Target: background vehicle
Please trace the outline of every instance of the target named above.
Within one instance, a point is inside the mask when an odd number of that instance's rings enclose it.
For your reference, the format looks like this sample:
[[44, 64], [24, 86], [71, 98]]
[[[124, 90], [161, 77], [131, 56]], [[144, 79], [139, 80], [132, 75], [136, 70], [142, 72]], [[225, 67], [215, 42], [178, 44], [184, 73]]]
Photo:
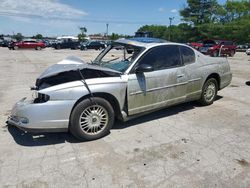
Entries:
[[78, 39], [66, 38], [62, 38], [58, 40], [52, 44], [52, 47], [56, 49], [69, 49], [67, 48], [74, 49], [78, 49], [79, 44], [80, 46], [80, 41], [79, 43]]
[[39, 42], [32, 40], [25, 40], [27, 41], [15, 42], [11, 42], [8, 47], [10, 49], [16, 50], [20, 48], [23, 49], [33, 49], [40, 50], [44, 48], [45, 48], [45, 44], [43, 42]]
[[210, 40], [204, 40], [203, 43], [202, 47], [200, 48], [200, 52], [204, 54], [213, 56], [214, 57], [228, 55], [232, 57], [235, 53], [236, 51], [236, 47], [237, 47], [232, 41], [220, 40], [214, 40], [208, 39]]
[[[213, 58], [206, 56], [186, 45], [155, 40], [135, 39], [122, 39], [118, 40], [113, 44], [102, 51], [92, 63], [86, 63], [75, 57], [68, 58], [50, 67], [41, 74], [36, 81], [36, 97], [33, 101], [28, 101], [24, 99], [18, 102], [13, 108], [11, 115], [8, 119], [8, 123], [29, 131], [66, 131], [70, 130], [73, 135], [79, 139], [84, 140], [91, 140], [100, 138], [108, 134], [116, 118], [126, 121], [130, 119], [146, 113], [173, 105], [195, 100], [199, 100], [201, 104], [206, 105], [212, 104], [216, 98], [217, 92], [230, 84], [232, 77], [229, 64], [226, 58]], [[123, 46], [123, 50], [116, 50], [115, 45]]]
[[203, 45], [203, 43], [201, 42], [193, 42], [188, 45], [190, 46], [197, 50], [201, 50], [200, 49]]
[[5, 40], [1, 40], [0, 42], [0, 46], [3, 47], [8, 47], [10, 42], [10, 41]]
[[80, 47], [81, 50], [93, 49], [97, 50], [101, 50], [107, 47], [108, 46], [104, 43], [99, 41], [88, 41], [86, 42], [81, 44]]
[[246, 54], [249, 55], [250, 55], [250, 48], [246, 50]]

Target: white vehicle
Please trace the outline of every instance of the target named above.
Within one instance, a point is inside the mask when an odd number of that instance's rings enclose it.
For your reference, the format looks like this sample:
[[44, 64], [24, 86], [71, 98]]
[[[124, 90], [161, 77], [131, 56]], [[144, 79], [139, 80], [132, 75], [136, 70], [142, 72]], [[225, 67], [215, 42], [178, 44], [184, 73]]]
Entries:
[[246, 54], [249, 55], [250, 55], [250, 49], [249, 47], [246, 51]]

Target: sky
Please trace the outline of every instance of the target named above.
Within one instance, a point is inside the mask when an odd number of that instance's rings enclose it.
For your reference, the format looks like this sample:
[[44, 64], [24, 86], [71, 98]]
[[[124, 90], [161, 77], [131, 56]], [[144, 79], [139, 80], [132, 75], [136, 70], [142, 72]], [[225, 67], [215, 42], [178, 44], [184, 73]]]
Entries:
[[[107, 24], [108, 24], [108, 34], [115, 33], [132, 35], [142, 26], [147, 24], [164, 25], [169, 25], [169, 18], [175, 17], [172, 22], [175, 25], [182, 22], [178, 11], [185, 6], [187, 0], [149, 0], [145, 1], [139, 0], [60, 0], [0, 0], [0, 34], [11, 34], [19, 32], [26, 36], [32, 36], [39, 33], [45, 36], [54, 36], [71, 35], [76, 36], [79, 32], [79, 27], [87, 27], [87, 34], [105, 33]], [[219, 3], [225, 3], [226, 0], [218, 0]]]

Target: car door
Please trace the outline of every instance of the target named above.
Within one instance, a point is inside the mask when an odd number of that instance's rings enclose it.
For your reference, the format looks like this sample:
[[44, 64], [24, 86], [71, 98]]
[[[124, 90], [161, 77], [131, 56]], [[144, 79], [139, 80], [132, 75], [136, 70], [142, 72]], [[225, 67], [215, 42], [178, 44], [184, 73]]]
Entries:
[[98, 49], [99, 43], [97, 42], [93, 42], [92, 45], [92, 49]]
[[87, 49], [93, 49], [94, 45], [94, 42], [90, 42], [87, 46]]
[[[181, 59], [180, 53], [178, 45], [163, 45], [152, 48], [143, 54], [142, 56], [135, 65], [128, 76], [128, 87], [127, 91], [128, 103], [128, 111], [129, 115], [132, 115], [143, 112], [148, 111], [166, 106], [178, 103], [185, 101], [186, 87], [187, 84], [186, 79], [184, 68], [182, 64]], [[150, 72], [136, 73], [136, 68], [143, 64], [153, 66], [153, 71]]]
[[35, 41], [30, 41], [29, 46], [29, 48], [36, 48], [37, 44], [37, 42]]
[[19, 48], [28, 48], [28, 44], [29, 46], [28, 41], [23, 41], [21, 42], [20, 43]]

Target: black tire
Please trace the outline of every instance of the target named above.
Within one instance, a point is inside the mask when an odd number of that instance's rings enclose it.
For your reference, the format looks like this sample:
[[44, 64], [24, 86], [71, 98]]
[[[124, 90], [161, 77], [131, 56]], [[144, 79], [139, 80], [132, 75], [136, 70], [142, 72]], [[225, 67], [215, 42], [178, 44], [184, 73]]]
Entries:
[[13, 49], [14, 50], [18, 50], [20, 48], [18, 46], [14, 46]]
[[73, 46], [75, 47], [71, 47], [71, 50], [77, 50], [77, 46]]
[[214, 51], [212, 55], [214, 57], [218, 57], [219, 53], [218, 51]]
[[229, 55], [231, 57], [233, 57], [235, 55], [235, 51], [233, 50], [232, 50]]
[[61, 47], [62, 46], [58, 45], [57, 44], [56, 49], [61, 49]]
[[36, 50], [41, 50], [42, 49], [39, 45], [38, 47], [37, 45]]
[[87, 47], [81, 46], [81, 50], [84, 51], [88, 50], [87, 49]]
[[[199, 101], [201, 104], [205, 106], [213, 104], [213, 103], [216, 98], [218, 90], [218, 83], [216, 79], [214, 78], [209, 78], [209, 80], [208, 78], [203, 86], [201, 97]], [[210, 93], [207, 93], [208, 92]]]
[[[70, 124], [69, 129], [73, 136], [82, 141], [89, 140], [87, 141], [98, 139], [109, 134], [110, 130], [112, 127], [114, 123], [114, 111], [112, 107], [109, 102], [102, 98], [96, 97], [90, 99], [86, 99], [77, 104], [73, 110], [71, 114], [70, 120]], [[103, 113], [98, 110], [99, 109], [95, 110], [95, 108], [100, 108], [103, 112]], [[98, 112], [100, 114], [101, 112], [101, 116], [98, 116]], [[101, 123], [105, 121], [107, 121], [105, 123]], [[97, 131], [96, 133], [94, 132]]]

